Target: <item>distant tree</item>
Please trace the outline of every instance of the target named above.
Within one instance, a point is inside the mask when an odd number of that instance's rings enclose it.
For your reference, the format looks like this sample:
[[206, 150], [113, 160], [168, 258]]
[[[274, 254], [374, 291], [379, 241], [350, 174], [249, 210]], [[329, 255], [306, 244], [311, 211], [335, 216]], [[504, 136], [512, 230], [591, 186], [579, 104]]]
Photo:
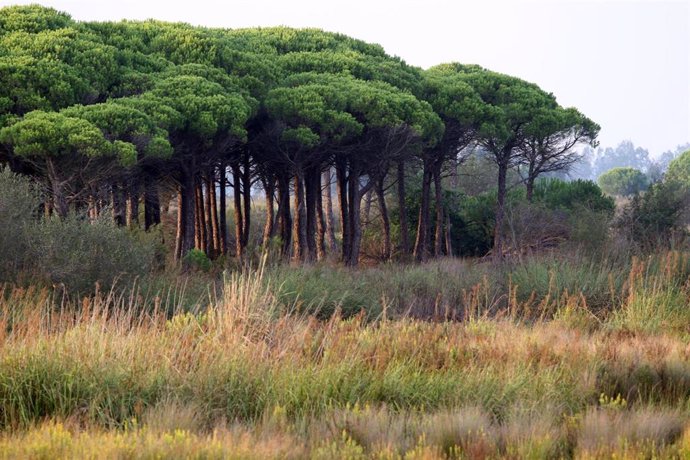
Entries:
[[647, 172], [651, 162], [648, 150], [636, 146], [631, 141], [627, 140], [622, 142], [614, 148], [609, 147], [603, 150], [599, 148], [594, 164], [594, 173], [597, 177], [611, 169], [619, 167], [628, 167]]
[[597, 182], [603, 191], [611, 195], [624, 196], [628, 196], [637, 194], [642, 191], [646, 190], [649, 184], [648, 177], [642, 172], [636, 169], [628, 167], [622, 167], [620, 168], [614, 168], [603, 174], [599, 177]]
[[690, 149], [677, 157], [669, 163], [665, 178], [665, 182], [678, 186], [685, 190], [690, 190]]
[[521, 153], [520, 168], [525, 180], [527, 200], [531, 202], [536, 179], [542, 174], [566, 171], [580, 159], [580, 153], [574, 148], [580, 144], [588, 144], [596, 147], [596, 140], [600, 127], [595, 123], [580, 113], [577, 109], [544, 106], [529, 124], [523, 141], [519, 147]]
[[489, 71], [476, 66], [465, 66], [461, 68], [465, 75], [464, 80], [472, 87], [482, 100], [483, 106], [479, 116], [474, 120], [477, 125], [476, 141], [495, 163], [498, 169], [497, 192], [497, 202], [495, 218], [494, 254], [497, 258], [503, 255], [503, 234], [502, 229], [504, 222], [508, 171], [520, 162], [520, 147], [526, 141], [529, 131], [536, 131], [529, 124], [536, 122], [538, 114], [546, 110], [555, 110], [558, 106], [554, 97], [542, 90], [536, 85], [514, 77]]

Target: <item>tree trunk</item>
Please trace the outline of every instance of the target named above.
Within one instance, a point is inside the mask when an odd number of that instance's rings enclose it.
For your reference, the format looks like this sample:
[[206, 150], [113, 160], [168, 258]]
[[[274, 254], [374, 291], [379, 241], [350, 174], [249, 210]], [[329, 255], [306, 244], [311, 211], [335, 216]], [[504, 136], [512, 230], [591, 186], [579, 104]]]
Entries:
[[376, 191], [383, 227], [383, 248], [382, 254], [384, 259], [388, 260], [391, 256], [391, 246], [390, 223], [386, 202], [385, 201], [384, 184], [383, 180], [378, 180], [376, 187]]
[[345, 160], [336, 159], [336, 170], [337, 192], [339, 203], [341, 217], [342, 239], [342, 258], [345, 263], [350, 252], [351, 238], [350, 232], [351, 228], [350, 222], [348, 199], [348, 181]]
[[282, 253], [285, 258], [289, 257], [292, 244], [292, 221], [290, 207], [290, 201], [289, 178], [284, 172], [278, 176], [278, 212], [280, 236], [282, 241]]
[[111, 196], [112, 214], [114, 223], [118, 226], [124, 226], [126, 222], [125, 211], [125, 201], [124, 192], [118, 183], [114, 182], [111, 187]]
[[303, 172], [297, 171], [294, 177], [294, 202], [293, 204], [295, 216], [293, 224], [293, 233], [295, 237], [293, 247], [293, 260], [298, 261], [304, 260], [306, 253], [306, 216], [305, 205]]
[[409, 254], [410, 250], [406, 200], [405, 177], [405, 165], [404, 161], [400, 161], [397, 166], [397, 184], [399, 216], [400, 224], [401, 252], [405, 255]]
[[451, 231], [450, 216], [447, 211], [445, 214], [445, 240], [447, 255], [452, 257], [453, 253], [452, 244]]
[[176, 230], [175, 249], [174, 258], [176, 261], [180, 260], [183, 256], [182, 252], [182, 248], [184, 235], [184, 223], [185, 225], [184, 215], [182, 211], [182, 204], [183, 200], [182, 191], [182, 187], [179, 185], [177, 193], [177, 204], [178, 208]]
[[443, 235], [444, 218], [443, 197], [441, 179], [441, 162], [437, 160], [434, 166], [433, 175], [435, 195], [435, 224], [434, 247], [434, 253], [435, 257], [440, 257], [443, 253], [444, 240]]
[[96, 204], [96, 199], [92, 191], [87, 198], [87, 214], [90, 222], [93, 223], [97, 220], [98, 214]]
[[194, 249], [195, 237], [195, 179], [193, 174], [188, 170], [183, 169], [180, 187], [180, 201], [178, 204], [178, 211], [179, 215], [178, 219], [181, 219], [180, 226], [182, 233], [180, 240], [180, 247], [179, 258], [183, 258], [190, 251]]
[[508, 166], [505, 162], [498, 163], [498, 179], [497, 202], [494, 235], [494, 260], [498, 261], [502, 259], [503, 253], [503, 235], [502, 231], [504, 219], [505, 211], [506, 183]]
[[43, 202], [43, 208], [44, 216], [47, 220], [52, 215], [53, 211], [53, 204], [52, 197], [50, 196], [46, 196]]
[[206, 174], [205, 180], [206, 190], [206, 196], [207, 218], [209, 229], [209, 243], [210, 255], [212, 258], [216, 258], [220, 252], [220, 243], [218, 219], [215, 187], [214, 172], [210, 167]]
[[362, 233], [361, 228], [361, 197], [359, 185], [359, 175], [351, 170], [348, 179], [348, 200], [349, 208], [348, 212], [349, 220], [349, 232], [351, 240], [348, 253], [346, 254], [345, 265], [353, 267], [358, 264]]
[[51, 208], [55, 210], [60, 218], [66, 218], [69, 211], [69, 207], [64, 194], [62, 186], [63, 185], [52, 160], [48, 157], [47, 162], [47, 168], [49, 181], [51, 186], [52, 200], [52, 204]]
[[242, 205], [242, 196], [240, 187], [241, 181], [241, 176], [239, 164], [234, 164], [232, 167], [233, 181], [234, 209], [236, 256], [240, 259], [242, 259], [244, 252], [244, 240], [243, 236], [244, 228], [244, 223]]
[[209, 226], [206, 218], [207, 216], [204, 204], [203, 184], [201, 178], [198, 178], [195, 187], [196, 208], [195, 209], [198, 233], [198, 241], [197, 249], [204, 251], [204, 253], [210, 256], [209, 245]]
[[418, 261], [423, 261], [427, 259], [428, 255], [428, 241], [429, 237], [428, 233], [429, 223], [430, 199], [431, 171], [426, 161], [425, 161], [423, 173], [422, 191], [418, 222], [417, 233], [414, 251], [414, 258]]
[[157, 184], [149, 179], [145, 179], [144, 186], [144, 210], [145, 230], [149, 230], [152, 226], [160, 224], [161, 218], [159, 197]]
[[332, 180], [331, 169], [329, 166], [323, 173], [322, 181], [324, 186], [323, 191], [323, 196], [325, 211], [324, 210], [325, 226], [325, 237], [327, 246], [327, 250], [331, 253], [335, 253], [337, 246], [335, 236], [335, 226], [332, 201], [331, 188]]
[[306, 229], [305, 233], [307, 250], [306, 257], [307, 261], [312, 261], [316, 259], [317, 253], [316, 242], [317, 222], [316, 224], [317, 216], [316, 209], [317, 195], [319, 190], [316, 181], [319, 177], [318, 169], [310, 168], [305, 172], [304, 181], [305, 200], [306, 222]]
[[365, 226], [369, 224], [371, 219], [371, 207], [373, 199], [373, 190], [370, 189], [364, 196], [364, 217], [363, 221]]
[[126, 201], [126, 227], [131, 228], [138, 227], [139, 223], [139, 190], [138, 183], [135, 181], [130, 187], [127, 194]]
[[316, 240], [317, 258], [319, 260], [323, 260], [326, 254], [325, 241], [325, 234], [326, 230], [325, 225], [325, 219], [323, 205], [322, 180], [322, 173], [317, 169], [314, 173], [315, 190], [316, 200], [317, 222], [317, 236]]
[[275, 182], [272, 176], [271, 177], [262, 181], [265, 194], [266, 216], [262, 240], [262, 247], [267, 250], [270, 246], [270, 242], [274, 235], [274, 202]]
[[531, 176], [527, 178], [526, 183], [526, 197], [528, 202], [532, 204], [533, 198], [534, 186], [535, 178]]
[[251, 216], [251, 173], [249, 161], [249, 154], [245, 152], [242, 180], [242, 191], [243, 195], [244, 217], [242, 233], [242, 239], [243, 247], [245, 248], [249, 245]]
[[221, 164], [219, 168], [219, 217], [219, 229], [221, 249], [222, 254], [227, 254], [227, 218], [226, 214], [227, 210], [226, 197], [226, 170], [225, 163], [221, 161]]

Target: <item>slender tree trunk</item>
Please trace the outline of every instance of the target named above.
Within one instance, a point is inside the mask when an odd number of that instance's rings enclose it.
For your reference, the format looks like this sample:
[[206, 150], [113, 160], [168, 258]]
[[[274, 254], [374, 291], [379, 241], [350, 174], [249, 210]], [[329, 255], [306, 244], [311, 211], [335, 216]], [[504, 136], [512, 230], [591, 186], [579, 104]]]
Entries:
[[369, 224], [371, 219], [371, 207], [373, 199], [373, 190], [369, 189], [364, 196], [364, 224], [365, 226]]
[[423, 173], [422, 191], [417, 230], [417, 234], [414, 251], [414, 258], [418, 261], [423, 261], [427, 259], [428, 255], [428, 243], [429, 237], [428, 233], [429, 225], [430, 197], [431, 175], [431, 171], [426, 161], [425, 161]]
[[227, 254], [227, 238], [228, 234], [227, 225], [227, 221], [226, 186], [227, 183], [226, 178], [226, 169], [225, 164], [222, 160], [219, 169], [219, 208], [220, 206], [219, 214], [219, 229], [221, 249], [222, 254]]
[[498, 261], [502, 259], [503, 253], [503, 233], [502, 231], [504, 222], [506, 189], [506, 183], [508, 166], [505, 162], [498, 163], [498, 179], [497, 202], [494, 235], [494, 260]]
[[149, 179], [145, 179], [144, 186], [144, 210], [145, 230], [149, 230], [152, 226], [160, 224], [161, 217], [160, 208], [160, 204], [157, 184]]
[[126, 227], [131, 228], [138, 227], [139, 223], [139, 201], [141, 193], [140, 180], [136, 177], [132, 177], [128, 184], [126, 191], [126, 210], [125, 214], [126, 220]]
[[339, 203], [341, 217], [342, 239], [342, 258], [344, 262], [347, 262], [347, 258], [350, 252], [351, 238], [351, 226], [349, 214], [348, 195], [349, 195], [348, 186], [348, 180], [345, 161], [336, 159], [336, 170], [337, 192]]
[[180, 260], [183, 257], [182, 248], [183, 243], [185, 222], [184, 215], [182, 208], [183, 197], [182, 192], [182, 188], [183, 187], [179, 186], [177, 192], [177, 204], [178, 208], [176, 228], [175, 250], [174, 257], [176, 261]]
[[376, 191], [383, 227], [383, 256], [387, 261], [391, 256], [391, 240], [390, 223], [387, 206], [385, 200], [384, 183], [383, 178], [376, 183]]
[[216, 258], [220, 252], [220, 242], [217, 209], [214, 174], [213, 168], [209, 168], [206, 174], [205, 180], [206, 190], [206, 196], [207, 218], [209, 230], [209, 245], [208, 243], [212, 258]]
[[47, 168], [49, 181], [51, 186], [52, 200], [52, 206], [51, 208], [55, 210], [60, 218], [66, 218], [69, 211], [69, 207], [63, 191], [62, 183], [52, 159], [48, 158], [47, 161]]
[[270, 246], [270, 242], [274, 235], [274, 203], [275, 181], [273, 177], [270, 177], [262, 181], [265, 194], [266, 217], [262, 240], [262, 247], [267, 250]]
[[235, 164], [232, 166], [233, 180], [234, 208], [235, 231], [236, 249], [236, 256], [240, 259], [242, 259], [244, 252], [244, 240], [243, 236], [244, 230], [244, 223], [242, 205], [242, 196], [240, 187], [241, 181], [241, 176], [239, 164]]
[[452, 257], [453, 253], [452, 244], [451, 231], [450, 216], [447, 211], [445, 214], [445, 240], [447, 255]]
[[329, 252], [333, 254], [337, 250], [337, 246], [335, 236], [335, 227], [333, 211], [331, 188], [332, 181], [331, 168], [329, 167], [324, 171], [322, 180], [324, 185], [323, 192], [323, 196], [325, 211], [324, 210], [325, 226], [325, 234], [328, 253]]
[[527, 178], [526, 183], [526, 197], [528, 202], [531, 203], [533, 202], [533, 198], [534, 186], [535, 178], [531, 175]]
[[325, 238], [326, 228], [325, 223], [325, 219], [323, 205], [322, 174], [317, 168], [314, 174], [316, 202], [317, 220], [317, 236], [316, 240], [317, 252], [317, 260], [322, 260], [326, 257]]
[[46, 196], [43, 202], [43, 208], [44, 216], [47, 220], [52, 215], [53, 211], [53, 204], [52, 197], [50, 196]]
[[124, 226], [126, 222], [125, 211], [125, 201], [124, 192], [121, 187], [117, 182], [113, 182], [111, 189], [111, 196], [112, 212], [113, 220], [117, 226]]
[[180, 216], [177, 218], [181, 219], [180, 226], [182, 233], [180, 240], [180, 248], [179, 257], [182, 258], [190, 251], [194, 249], [195, 237], [195, 222], [196, 218], [195, 213], [195, 178], [193, 173], [185, 168], [182, 171], [182, 175], [180, 187], [180, 201], [178, 204]]
[[398, 204], [400, 224], [401, 252], [405, 255], [409, 254], [410, 250], [406, 200], [405, 177], [405, 161], [399, 161], [397, 167], [397, 186]]
[[208, 229], [208, 223], [206, 219], [206, 214], [204, 202], [203, 184], [201, 178], [198, 178], [195, 187], [196, 208], [195, 209], [196, 219], [198, 227], [198, 243], [197, 248], [203, 251], [210, 256], [208, 241], [209, 232]]
[[318, 188], [315, 179], [318, 179], [318, 169], [310, 168], [305, 172], [304, 179], [305, 205], [306, 219], [306, 228], [305, 232], [307, 253], [306, 254], [306, 260], [311, 261], [315, 260], [317, 255], [316, 240], [317, 225], [316, 220], [317, 220], [316, 207]]
[[443, 254], [444, 239], [443, 235], [444, 217], [443, 196], [442, 192], [441, 175], [441, 162], [437, 161], [434, 167], [433, 175], [435, 195], [435, 224], [434, 247], [434, 252], [436, 258]]
[[303, 173], [299, 171], [294, 175], [294, 202], [293, 204], [295, 216], [293, 224], [294, 243], [293, 246], [293, 260], [298, 261], [304, 260], [306, 253], [306, 216], [305, 205]]
[[355, 266], [358, 264], [362, 233], [361, 228], [361, 192], [359, 186], [359, 175], [351, 170], [348, 179], [348, 200], [349, 208], [348, 212], [349, 220], [349, 232], [351, 240], [350, 244], [349, 251], [346, 255], [345, 263], [349, 266]]
[[285, 173], [283, 173], [278, 176], [278, 209], [279, 227], [282, 244], [282, 251], [283, 257], [287, 258], [290, 256], [290, 252], [292, 245], [292, 221], [290, 207], [290, 202], [289, 179]]
[[251, 222], [251, 173], [249, 159], [249, 154], [245, 152], [242, 179], [242, 191], [243, 195], [244, 217], [242, 233], [242, 237], [243, 247], [247, 247], [249, 243]]
[[96, 200], [94, 196], [93, 192], [88, 194], [87, 201], [87, 214], [90, 222], [92, 223], [97, 219]]

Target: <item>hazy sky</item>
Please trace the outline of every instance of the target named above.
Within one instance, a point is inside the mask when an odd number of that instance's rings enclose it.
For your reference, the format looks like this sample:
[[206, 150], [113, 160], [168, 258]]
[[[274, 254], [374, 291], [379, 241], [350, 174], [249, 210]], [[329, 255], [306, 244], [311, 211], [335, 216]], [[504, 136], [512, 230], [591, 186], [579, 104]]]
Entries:
[[111, 1], [73, 0], [0, 1], [0, 5], [38, 3], [68, 12], [77, 20], [156, 19], [230, 28], [279, 25], [320, 28], [340, 32], [371, 42], [379, 43], [391, 54], [398, 55], [411, 64], [426, 67], [449, 61], [472, 63], [529, 80], [554, 93], [562, 105], [575, 106], [602, 126], [600, 137], [601, 146], [612, 146], [624, 139], [630, 139], [655, 155], [690, 140], [690, 1], [528, 1], [374, 0], [251, 0], [220, 1], [208, 0], [166, 1], [126, 0]]

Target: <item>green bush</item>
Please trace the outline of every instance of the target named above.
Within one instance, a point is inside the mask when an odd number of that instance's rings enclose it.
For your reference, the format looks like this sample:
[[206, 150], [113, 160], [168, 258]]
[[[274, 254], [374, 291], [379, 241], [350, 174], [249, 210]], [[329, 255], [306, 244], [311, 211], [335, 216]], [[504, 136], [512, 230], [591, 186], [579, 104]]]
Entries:
[[35, 223], [40, 204], [40, 197], [34, 184], [26, 177], [15, 174], [8, 168], [0, 168], [0, 282], [14, 281], [18, 273], [24, 269], [26, 264], [31, 261], [31, 240], [29, 233]]
[[618, 167], [610, 170], [599, 176], [597, 181], [602, 190], [610, 195], [625, 196], [631, 196], [647, 189], [649, 182], [647, 176], [639, 170], [629, 167]]
[[206, 272], [210, 270], [211, 266], [211, 262], [210, 260], [204, 251], [197, 249], [192, 249], [185, 255], [184, 260], [184, 264], [188, 267]]
[[592, 181], [579, 179], [574, 181], [567, 182], [559, 179], [545, 179], [536, 182], [534, 190], [533, 201], [542, 203], [550, 209], [563, 209], [571, 211], [583, 208], [595, 212], [604, 212], [612, 215], [615, 210], [615, 203], [613, 199], [604, 195], [601, 188], [597, 184]]
[[64, 219], [51, 218], [44, 220], [33, 230], [35, 269], [40, 275], [55, 285], [60, 285], [72, 293], [83, 293], [93, 290], [97, 282], [104, 289], [108, 289], [119, 280], [125, 282], [148, 272], [153, 264], [156, 254], [156, 246], [146, 235], [136, 238], [126, 229], [116, 226], [109, 217], [102, 217], [92, 222], [80, 216], [73, 214]]
[[118, 279], [124, 281], [147, 273], [155, 262], [158, 246], [154, 241], [155, 235], [134, 233], [124, 228], [116, 226], [106, 214], [92, 222], [80, 215], [73, 214], [63, 219], [45, 218], [39, 213], [41, 200], [39, 190], [29, 178], [20, 176], [5, 168], [0, 171], [0, 254], [0, 282], [21, 282], [21, 278], [29, 278], [58, 286], [71, 293], [84, 293], [93, 290], [96, 282], [104, 289], [109, 289]]
[[642, 195], [637, 195], [625, 206], [615, 223], [615, 227], [624, 237], [644, 250], [649, 250], [659, 245], [664, 246], [683, 237], [687, 232], [681, 218], [687, 199], [687, 192], [673, 184], [658, 183], [651, 186], [647, 192]]

